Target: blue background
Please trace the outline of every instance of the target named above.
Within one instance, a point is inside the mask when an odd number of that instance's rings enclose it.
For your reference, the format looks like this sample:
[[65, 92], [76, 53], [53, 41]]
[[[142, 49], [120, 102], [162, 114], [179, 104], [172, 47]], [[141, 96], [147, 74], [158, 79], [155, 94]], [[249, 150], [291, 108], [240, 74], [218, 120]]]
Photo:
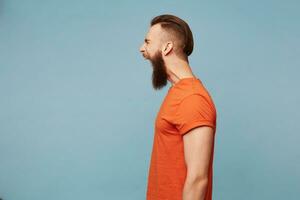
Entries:
[[300, 178], [299, 113], [299, 74], [300, 54], [299, 1], [233, 1], [104, 1], [57, 1], [32, 1], [0, 0], [0, 197], [4, 200], [75, 200], [79, 199], [136, 200], [145, 199], [147, 178], [153, 139], [154, 121], [157, 112], [170, 84], [158, 92], [153, 89], [151, 83], [152, 68], [149, 62], [138, 52], [153, 16], [167, 13], [177, 15], [188, 22], [194, 34], [195, 48], [189, 59], [194, 73], [206, 86], [214, 100], [218, 112], [214, 167], [214, 187], [213, 196], [215, 200], [264, 200], [299, 199]]

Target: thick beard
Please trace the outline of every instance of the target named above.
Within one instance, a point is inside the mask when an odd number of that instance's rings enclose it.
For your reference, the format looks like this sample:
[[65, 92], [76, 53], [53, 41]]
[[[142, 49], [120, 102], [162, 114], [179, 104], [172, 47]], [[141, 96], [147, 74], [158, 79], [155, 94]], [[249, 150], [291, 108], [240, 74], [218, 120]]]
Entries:
[[151, 62], [153, 68], [152, 81], [153, 88], [156, 90], [163, 88], [166, 84], [167, 86], [168, 76], [166, 69], [165, 63], [163, 59], [160, 51], [157, 51], [153, 57], [154, 58], [150, 58], [150, 62]]

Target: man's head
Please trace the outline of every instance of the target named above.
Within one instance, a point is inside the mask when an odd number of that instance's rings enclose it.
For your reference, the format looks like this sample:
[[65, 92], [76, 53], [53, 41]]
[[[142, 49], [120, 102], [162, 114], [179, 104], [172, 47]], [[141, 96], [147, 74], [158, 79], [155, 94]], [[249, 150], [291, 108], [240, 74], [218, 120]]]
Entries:
[[173, 15], [161, 15], [154, 17], [151, 21], [149, 30], [146, 36], [143, 44], [140, 48], [140, 51], [143, 55], [145, 59], [149, 59], [153, 67], [152, 82], [154, 89], [159, 89], [163, 87], [167, 84], [168, 76], [166, 67], [165, 62], [166, 57], [176, 57], [180, 59], [188, 60], [188, 56], [192, 53], [193, 49], [193, 36], [191, 31], [187, 23], [181, 19]]

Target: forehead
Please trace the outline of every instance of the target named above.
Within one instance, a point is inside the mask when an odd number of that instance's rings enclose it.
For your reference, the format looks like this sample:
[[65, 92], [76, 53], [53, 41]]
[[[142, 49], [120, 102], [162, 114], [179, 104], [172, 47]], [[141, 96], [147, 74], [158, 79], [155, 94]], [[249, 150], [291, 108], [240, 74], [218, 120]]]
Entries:
[[161, 30], [160, 24], [156, 24], [150, 27], [146, 36], [146, 39], [151, 39], [149, 40], [153, 39], [157, 39], [160, 38], [162, 32], [162, 28]]

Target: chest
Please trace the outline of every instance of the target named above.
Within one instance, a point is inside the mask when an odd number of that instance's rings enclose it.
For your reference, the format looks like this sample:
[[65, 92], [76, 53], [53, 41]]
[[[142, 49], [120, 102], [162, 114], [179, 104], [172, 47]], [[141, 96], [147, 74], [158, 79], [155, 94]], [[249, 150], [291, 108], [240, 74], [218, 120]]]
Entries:
[[160, 107], [157, 113], [155, 120], [155, 129], [157, 133], [162, 134], [177, 134], [178, 132], [178, 131], [175, 126], [176, 112], [177, 107], [176, 104], [172, 103], [169, 98], [165, 98]]

